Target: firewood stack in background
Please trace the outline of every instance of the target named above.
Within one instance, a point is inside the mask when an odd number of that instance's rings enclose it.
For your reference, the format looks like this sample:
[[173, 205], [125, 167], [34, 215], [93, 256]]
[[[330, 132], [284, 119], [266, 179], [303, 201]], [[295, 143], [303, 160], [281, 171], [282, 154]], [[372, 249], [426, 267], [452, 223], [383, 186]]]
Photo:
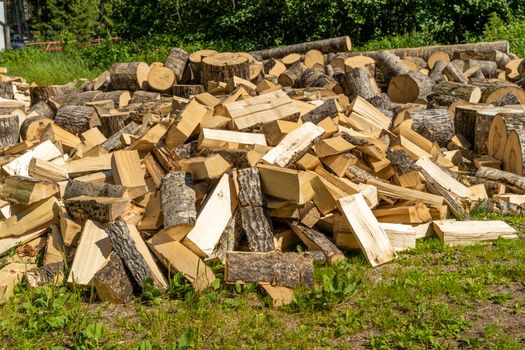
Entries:
[[[525, 92], [522, 88], [525, 71], [522, 61], [508, 52], [508, 42], [500, 42], [359, 53], [350, 53], [350, 38], [344, 37], [249, 53], [219, 53], [210, 49], [189, 53], [174, 47], [165, 63], [119, 62], [94, 80], [60, 86], [29, 86], [19, 79], [2, 76], [0, 111], [1, 180], [0, 195], [0, 254], [17, 247], [1, 271], [5, 299], [22, 275], [32, 288], [50, 282], [94, 286], [100, 299], [125, 304], [148, 279], [160, 290], [168, 288], [169, 272], [181, 272], [198, 292], [209, 287], [216, 278], [208, 262], [219, 261], [225, 265], [225, 283], [259, 283], [277, 305], [290, 302], [293, 288], [301, 286], [313, 287], [313, 266], [315, 262], [330, 264], [344, 258], [343, 250], [360, 250], [373, 267], [395, 259], [397, 252], [415, 247], [416, 239], [436, 234], [447, 244], [465, 244], [477, 241], [517, 237], [515, 230], [503, 222], [455, 221], [468, 219], [470, 209], [481, 200], [504, 212], [523, 212], [525, 197]], [[43, 266], [35, 266], [35, 256], [44, 249]]]

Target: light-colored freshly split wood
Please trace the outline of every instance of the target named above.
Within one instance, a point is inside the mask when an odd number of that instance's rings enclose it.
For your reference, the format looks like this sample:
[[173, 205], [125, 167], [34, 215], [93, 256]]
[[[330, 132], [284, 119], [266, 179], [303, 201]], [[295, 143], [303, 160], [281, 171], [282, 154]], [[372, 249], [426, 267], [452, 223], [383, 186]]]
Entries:
[[471, 194], [470, 190], [465, 186], [453, 178], [442, 170], [433, 162], [429, 159], [425, 157], [422, 157], [415, 163], [422, 168], [438, 183], [444, 188], [459, 197], [465, 198], [469, 198]]
[[263, 192], [271, 196], [282, 199], [293, 201], [298, 204], [303, 204], [311, 200], [314, 194], [312, 187], [310, 183], [311, 175], [304, 172], [268, 165], [258, 165], [260, 173]]
[[323, 234], [318, 231], [314, 229], [308, 228], [294, 223], [290, 225], [293, 231], [303, 242], [308, 248], [308, 250], [317, 250], [322, 251], [326, 258], [329, 263], [332, 263], [345, 258], [344, 254]]
[[197, 157], [186, 160], [181, 161], [180, 163], [182, 167], [187, 169], [192, 175], [195, 180], [210, 179], [214, 179], [219, 177], [231, 168], [231, 164], [226, 161], [220, 154], [216, 154], [206, 158], [204, 157]]
[[210, 148], [239, 149], [253, 149], [254, 145], [267, 146], [266, 140], [264, 134], [256, 134], [224, 130], [216, 130], [203, 128], [199, 136], [199, 142], [198, 147], [199, 149]]
[[113, 153], [113, 157], [111, 162], [113, 175], [115, 183], [126, 188], [126, 192], [130, 198], [135, 198], [144, 195], [147, 191], [144, 171], [141, 165], [139, 154], [136, 150], [121, 150]]
[[391, 245], [388, 237], [369, 208], [361, 194], [356, 194], [340, 199], [338, 203], [339, 208], [345, 218], [352, 229], [365, 256], [372, 266], [377, 266], [392, 260], [396, 257], [395, 251]]
[[208, 112], [209, 110], [194, 99], [192, 99], [185, 107], [180, 116], [179, 121], [173, 124], [167, 132], [166, 141], [166, 145], [171, 149], [172, 149], [181, 145], [190, 137]]
[[12, 263], [0, 269], [0, 301], [7, 301], [13, 294], [14, 288], [18, 283], [22, 281], [23, 277], [27, 271], [37, 266], [20, 263]]
[[389, 238], [391, 244], [397, 252], [408, 250], [416, 247], [416, 240], [417, 236], [413, 226], [409, 225], [398, 224], [392, 223], [380, 223], [381, 228], [383, 229]]
[[57, 198], [51, 197], [43, 201], [38, 202], [28, 207], [25, 210], [10, 217], [4, 221], [0, 221], [0, 238], [3, 238], [13, 236], [18, 237], [26, 234], [50, 224], [54, 220], [58, 218], [59, 208]]
[[433, 224], [435, 231], [443, 242], [450, 245], [462, 245], [485, 241], [495, 240], [499, 238], [510, 239], [518, 238], [516, 230], [503, 221], [445, 221], [434, 221]]
[[11, 176], [6, 179], [4, 184], [0, 189], [0, 196], [12, 203], [25, 205], [29, 205], [56, 195], [59, 193], [59, 188], [56, 183], [37, 180], [29, 177]]

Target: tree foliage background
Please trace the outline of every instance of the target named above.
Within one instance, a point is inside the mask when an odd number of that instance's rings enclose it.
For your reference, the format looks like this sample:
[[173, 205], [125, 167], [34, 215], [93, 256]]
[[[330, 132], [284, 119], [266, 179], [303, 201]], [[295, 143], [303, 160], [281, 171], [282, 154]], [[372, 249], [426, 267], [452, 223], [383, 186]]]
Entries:
[[256, 47], [264, 47], [343, 35], [350, 35], [355, 44], [359, 44], [396, 33], [425, 32], [437, 42], [457, 42], [482, 32], [490, 17], [495, 14], [504, 20], [525, 16], [525, 0], [349, 0], [148, 0], [32, 0], [33, 10], [40, 22], [32, 27], [37, 37], [44, 39], [53, 39], [69, 36], [82, 41], [95, 36], [119, 35], [134, 39], [155, 34], [173, 35], [186, 41], [219, 41], [227, 39]]

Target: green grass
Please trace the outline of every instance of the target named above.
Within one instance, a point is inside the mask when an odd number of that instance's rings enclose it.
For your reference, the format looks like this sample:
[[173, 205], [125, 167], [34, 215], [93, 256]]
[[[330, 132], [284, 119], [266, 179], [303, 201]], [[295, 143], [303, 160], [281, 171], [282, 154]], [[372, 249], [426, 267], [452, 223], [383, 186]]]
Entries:
[[[252, 349], [311, 349], [315, 348], [430, 349], [462, 348], [467, 349], [519, 349], [525, 347], [525, 237], [515, 240], [499, 240], [495, 242], [461, 247], [446, 247], [436, 237], [419, 240], [416, 249], [400, 254], [395, 261], [377, 268], [370, 268], [361, 254], [349, 252], [346, 260], [330, 267], [317, 266], [315, 271], [316, 283], [314, 290], [296, 290], [293, 305], [278, 309], [269, 306], [270, 300], [254, 285], [223, 285], [221, 265], [214, 268], [222, 283], [201, 294], [196, 294], [180, 276], [175, 276], [168, 294], [161, 296], [148, 289], [146, 294], [128, 306], [114, 305], [97, 302], [91, 292], [50, 286], [28, 291], [22, 284], [13, 298], [0, 308], [0, 347], [8, 349], [60, 348], [95, 349], [234, 349], [241, 347]], [[474, 215], [479, 218], [504, 219], [520, 227], [525, 223], [525, 217], [500, 217], [495, 214], [479, 211]]]

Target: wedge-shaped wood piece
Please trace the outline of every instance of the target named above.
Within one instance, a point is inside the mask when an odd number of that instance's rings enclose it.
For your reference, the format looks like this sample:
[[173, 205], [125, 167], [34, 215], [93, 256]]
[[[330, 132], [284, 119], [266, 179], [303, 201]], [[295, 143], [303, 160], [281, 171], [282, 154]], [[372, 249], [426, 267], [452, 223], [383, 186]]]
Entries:
[[7, 301], [12, 295], [15, 287], [22, 279], [26, 272], [36, 266], [22, 263], [12, 263], [0, 269], [0, 301]]
[[136, 284], [141, 287], [145, 279], [152, 278], [152, 274], [144, 258], [137, 248], [134, 241], [131, 237], [130, 231], [126, 223], [122, 219], [118, 219], [106, 229], [106, 231], [110, 239], [113, 248], [127, 268]]
[[160, 270], [151, 253], [136, 227], [128, 224], [127, 226], [129, 231], [129, 234], [134, 243], [136, 248], [143, 258], [148, 267], [151, 272], [153, 279], [154, 284], [159, 290], [165, 290], [169, 287], [169, 283], [164, 275], [164, 273]]
[[[312, 173], [312, 177], [310, 182], [314, 193], [313, 201], [315, 205], [323, 215], [326, 215], [337, 208], [336, 200], [339, 196], [330, 191], [329, 187], [331, 184], [325, 180], [324, 180], [315, 174]], [[344, 193], [340, 195], [342, 198], [345, 194]]]
[[63, 198], [68, 199], [81, 196], [98, 197], [107, 197], [120, 198], [124, 196], [125, 190], [123, 186], [104, 183], [93, 183], [85, 182], [74, 179], [69, 181], [68, 182], [64, 191]]
[[130, 301], [133, 296], [133, 287], [127, 274], [121, 258], [117, 254], [113, 252], [110, 256], [106, 265], [105, 265], [93, 276], [93, 284], [96, 290], [98, 296], [101, 300], [119, 304], [124, 304]]
[[68, 180], [68, 167], [65, 163], [63, 164], [58, 164], [48, 161], [42, 160], [37, 158], [33, 158], [29, 163], [28, 172], [31, 177], [41, 180], [54, 182], [58, 182]]
[[285, 287], [274, 286], [266, 284], [262, 284], [261, 287], [268, 295], [272, 299], [272, 303], [273, 307], [279, 307], [291, 304], [293, 300], [293, 289]]
[[32, 159], [36, 158], [48, 161], [56, 158], [62, 156], [62, 153], [51, 141], [47, 140], [8, 163], [2, 166], [2, 169], [8, 174], [12, 176], [18, 175], [23, 176], [29, 176], [29, 164]]
[[3, 238], [13, 236], [21, 236], [38, 229], [46, 227], [54, 220], [58, 217], [59, 211], [59, 207], [57, 199], [53, 197], [51, 197], [43, 201], [34, 204], [22, 212], [12, 216], [8, 219], [4, 221], [0, 221], [0, 238]]
[[200, 150], [208, 148], [241, 149], [252, 149], [256, 145], [267, 146], [264, 134], [258, 134], [224, 130], [218, 130], [203, 128], [199, 136], [198, 149]]
[[257, 282], [261, 284], [266, 284], [274, 286], [293, 288], [301, 286], [312, 287], [314, 282], [313, 275], [313, 259], [309, 256], [303, 253], [291, 253], [269, 252], [265, 253], [257, 252], [228, 252], [226, 256], [225, 275], [225, 279], [227, 283], [246, 283]]
[[160, 231], [150, 239], [147, 242], [150, 247], [159, 260], [165, 265], [168, 270], [179, 272], [183, 273], [185, 277], [190, 281], [197, 292], [207, 288], [215, 281], [215, 276], [210, 268], [194, 253], [180, 242], [173, 239], [163, 231]]
[[435, 231], [443, 242], [450, 245], [461, 245], [474, 243], [484, 241], [495, 240], [500, 237], [506, 239], [513, 239], [518, 237], [516, 230], [503, 221], [453, 221], [443, 220], [441, 221], [434, 221], [433, 224]]
[[75, 220], [93, 220], [104, 223], [115, 221], [125, 210], [129, 208], [131, 204], [129, 199], [125, 198], [97, 197], [81, 196], [68, 199], [64, 202], [68, 214]]
[[317, 139], [324, 133], [324, 129], [321, 128], [312, 123], [307, 122], [285, 136], [281, 142], [271, 150], [263, 156], [262, 160], [266, 163], [272, 165], [276, 164], [282, 167], [286, 167], [290, 164], [300, 159], [310, 148], [313, 142]]
[[65, 253], [65, 248], [61, 233], [59, 227], [56, 225], [52, 225], [48, 236], [44, 258], [44, 265], [63, 262], [66, 256]]
[[29, 205], [55, 195], [59, 193], [59, 187], [56, 183], [36, 180], [30, 177], [12, 176], [6, 179], [0, 191], [0, 196], [12, 203], [25, 205]]
[[175, 239], [180, 240], [185, 237], [194, 225], [197, 217], [196, 206], [195, 208], [196, 199], [196, 195], [195, 191], [192, 187], [193, 183], [192, 178], [190, 173], [182, 172], [170, 172], [164, 178], [162, 183], [160, 192], [161, 196], [161, 205], [164, 221], [164, 229], [166, 233]]
[[90, 220], [87, 220], [84, 226], [79, 244], [77, 248], [70, 272], [67, 279], [68, 283], [74, 283], [84, 287], [90, 285], [93, 278], [97, 272], [103, 265], [110, 254], [112, 249], [110, 240], [106, 232], [101, 225]]
[[135, 198], [143, 195], [147, 192], [147, 188], [144, 176], [145, 176], [141, 163], [139, 155], [136, 150], [121, 150], [113, 153], [112, 166], [113, 175], [115, 183], [126, 188], [127, 193], [130, 198]]
[[250, 251], [259, 252], [267, 252], [275, 249], [271, 224], [262, 207], [241, 207], [240, 211], [242, 226], [246, 234]]
[[237, 170], [234, 174], [234, 179], [235, 179], [239, 189], [238, 199], [241, 206], [263, 206], [263, 197], [262, 193], [260, 177], [259, 173], [259, 169], [255, 167], [243, 169]]
[[381, 228], [385, 231], [390, 240], [391, 244], [396, 251], [397, 252], [403, 251], [408, 249], [412, 249], [416, 247], [416, 241], [417, 235], [415, 229], [411, 225], [407, 225], [391, 223], [380, 223]]
[[121, 139], [122, 134], [135, 134], [139, 129], [141, 127], [134, 122], [131, 122], [121, 129], [116, 133], [112, 135], [105, 141], [99, 146], [109, 152], [119, 148], [123, 146]]
[[301, 116], [301, 120], [306, 123], [307, 122], [311, 122], [317, 125], [318, 124], [325, 119], [329, 117], [336, 117], [337, 113], [341, 111], [341, 107], [338, 104], [334, 99], [330, 99], [323, 102], [322, 104]]
[[298, 171], [290, 169], [286, 169], [275, 166], [267, 165], [258, 165], [260, 173], [263, 193], [278, 198], [292, 201], [298, 204], [303, 204], [309, 201], [313, 198], [314, 194], [310, 181], [311, 177], [308, 173]]
[[355, 235], [363, 253], [372, 266], [377, 266], [392, 260], [397, 256], [391, 244], [388, 237], [369, 208], [361, 194], [356, 194], [340, 199], [338, 202], [339, 209], [350, 226]]
[[147, 131], [144, 135], [134, 141], [128, 148], [139, 151], [141, 153], [147, 153], [151, 151], [165, 135], [170, 125], [171, 121], [168, 117], [159, 122], [154, 126]]
[[263, 124], [263, 131], [265, 135], [268, 144], [272, 146], [276, 145], [288, 134], [299, 127], [301, 125], [296, 122], [281, 120], [277, 120], [269, 123]]
[[433, 178], [438, 184], [458, 197], [467, 198], [471, 197], [471, 191], [465, 186], [453, 178], [442, 170], [433, 162], [428, 158], [424, 157], [419, 159], [415, 164], [425, 170], [427, 174]]
[[320, 141], [315, 142], [315, 151], [317, 156], [321, 158], [336, 155], [347, 152], [356, 147], [340, 136], [336, 136], [331, 138], [319, 140]]
[[186, 106], [181, 113], [179, 121], [174, 123], [167, 132], [165, 141], [168, 148], [173, 149], [185, 143], [195, 130], [208, 112], [212, 113], [212, 111], [201, 104], [194, 99], [192, 99]]
[[388, 130], [391, 123], [391, 120], [378, 109], [372, 105], [362, 97], [358, 96], [352, 102], [349, 108], [352, 112], [359, 116], [366, 121], [371, 130], [380, 130], [384, 129]]
[[237, 205], [237, 200], [234, 189], [231, 187], [229, 175], [225, 174], [221, 178], [215, 188], [208, 195], [204, 204], [196, 219], [194, 227], [188, 233], [182, 243], [189, 248], [196, 254], [201, 257], [206, 258], [212, 254]]
[[231, 168], [231, 164], [226, 161], [220, 154], [216, 154], [206, 158], [204, 157], [197, 157], [186, 160], [180, 162], [181, 166], [187, 166], [188, 170], [193, 176], [194, 180], [209, 179], [213, 179], [219, 177]]
[[293, 222], [290, 226], [295, 234], [300, 238], [303, 243], [307, 246], [308, 250], [313, 251], [317, 250], [322, 251], [326, 258], [327, 262], [331, 263], [345, 258], [344, 254], [337, 248], [335, 244], [330, 241], [324, 234], [314, 229], [310, 228], [294, 223]]

